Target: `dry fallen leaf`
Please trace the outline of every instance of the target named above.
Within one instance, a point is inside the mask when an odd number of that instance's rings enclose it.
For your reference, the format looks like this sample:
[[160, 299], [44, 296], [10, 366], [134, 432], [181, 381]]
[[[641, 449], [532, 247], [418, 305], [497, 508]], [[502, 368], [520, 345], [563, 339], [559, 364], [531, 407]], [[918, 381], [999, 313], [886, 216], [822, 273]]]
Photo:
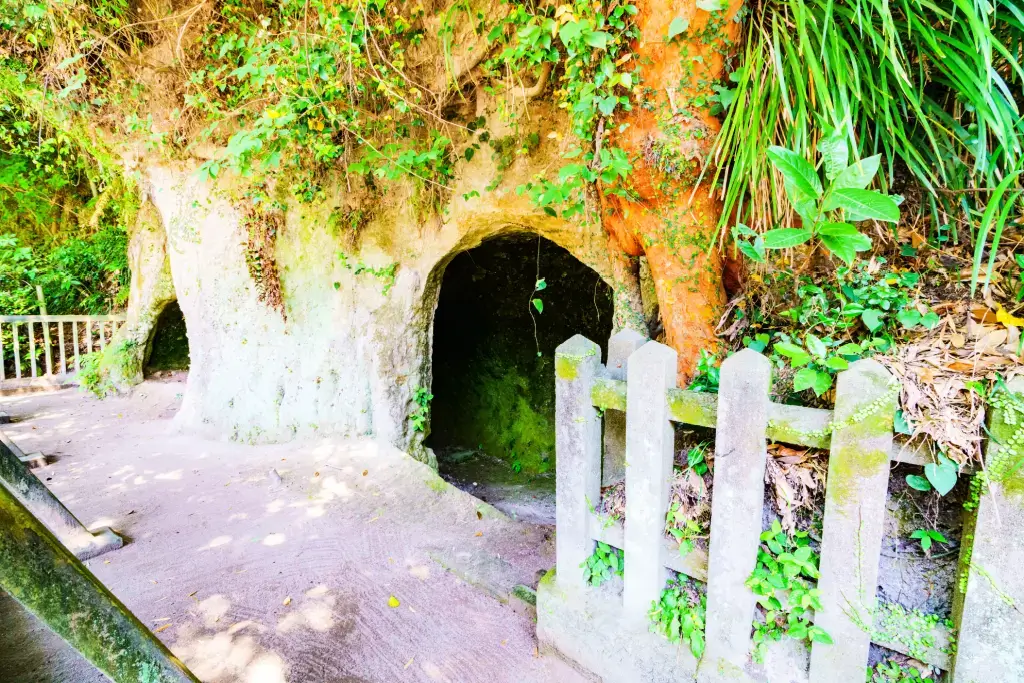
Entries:
[[400, 602], [395, 596], [391, 595], [388, 600], [388, 606], [392, 608], [396, 608], [400, 606]]
[[410, 667], [414, 660], [414, 657], [413, 657], [405, 664], [404, 669], [408, 669]]
[[285, 598], [282, 604], [285, 606], [289, 605], [292, 601], [292, 599], [290, 596]]
[[476, 538], [477, 537], [481, 537], [483, 534], [482, 530], [475, 533]]
[[155, 633], [160, 633], [166, 630], [172, 626], [172, 624], [171, 623], [167, 623], [157, 628], [152, 632]]
[[363, 476], [367, 476], [368, 474], [368, 470], [363, 470], [362, 475]]

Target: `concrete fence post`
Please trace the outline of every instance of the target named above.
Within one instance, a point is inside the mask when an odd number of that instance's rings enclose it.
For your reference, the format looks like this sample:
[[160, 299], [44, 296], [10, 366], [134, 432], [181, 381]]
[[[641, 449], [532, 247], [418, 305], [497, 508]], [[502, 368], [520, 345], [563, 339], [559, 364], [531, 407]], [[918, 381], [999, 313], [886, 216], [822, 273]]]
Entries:
[[23, 460], [26, 456], [0, 431], [0, 488], [6, 488], [24, 505], [79, 559], [85, 560], [122, 547], [124, 540], [109, 528], [102, 528], [94, 532], [88, 530], [32, 472]]
[[664, 554], [665, 519], [669, 503], [673, 470], [674, 430], [669, 416], [667, 392], [676, 386], [677, 352], [669, 347], [650, 340], [633, 354], [628, 361], [627, 378], [626, 475], [626, 508], [624, 538], [624, 617], [632, 621], [645, 620], [653, 602], [659, 598], [668, 578]]
[[[626, 415], [620, 410], [608, 409], [604, 415], [604, 449], [602, 475], [602, 486], [609, 486], [624, 479], [625, 471]], [[646, 339], [639, 333], [631, 329], [624, 329], [611, 337], [608, 344], [607, 374], [610, 380], [627, 380], [628, 358], [645, 343]]]
[[601, 463], [601, 420], [592, 404], [591, 390], [600, 365], [600, 346], [580, 335], [576, 335], [555, 349], [556, 398], [556, 544], [557, 579], [560, 586], [568, 588], [581, 588], [585, 586], [581, 565], [592, 554], [595, 544], [589, 535], [589, 522], [591, 511], [600, 501]]
[[875, 605], [893, 437], [893, 420], [897, 406], [898, 388], [889, 372], [876, 361], [863, 358], [838, 376], [828, 471], [819, 582], [823, 609], [816, 614], [815, 623], [829, 634], [834, 644], [816, 642], [812, 645], [810, 683], [828, 683], [863, 680], [868, 658]]
[[0, 587], [49, 627], [116, 683], [198, 683], [198, 679], [78, 560], [28, 511], [8, 489], [0, 486]]
[[744, 670], [751, 648], [751, 637], [756, 598], [745, 584], [755, 566], [763, 523], [764, 481], [767, 454], [766, 445], [771, 367], [767, 358], [753, 350], [745, 349], [726, 359], [721, 367], [715, 448], [712, 518], [708, 572], [706, 630], [707, 649], [700, 663], [698, 681], [748, 680]]
[[[987, 478], [978, 491], [977, 507], [965, 515], [953, 616], [959, 638], [952, 676], [953, 683], [1008, 683], [1019, 680], [1024, 670], [1024, 525], [1024, 469], [1020, 466], [1024, 455], [1024, 420], [1018, 412], [1011, 417], [1005, 407], [993, 410], [989, 416], [990, 437], [986, 455]], [[1008, 383], [1010, 391], [1024, 396], [1024, 377], [1018, 377]]]

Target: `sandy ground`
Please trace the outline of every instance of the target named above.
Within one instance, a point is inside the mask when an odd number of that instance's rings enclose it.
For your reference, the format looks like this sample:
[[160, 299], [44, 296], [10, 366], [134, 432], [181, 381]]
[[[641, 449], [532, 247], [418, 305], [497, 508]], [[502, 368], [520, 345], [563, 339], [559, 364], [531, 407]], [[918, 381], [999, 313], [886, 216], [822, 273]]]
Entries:
[[[144, 383], [131, 398], [97, 401], [75, 390], [0, 399], [0, 405], [15, 421], [4, 428], [25, 452], [40, 450], [56, 461], [35, 472], [88, 527], [110, 525], [131, 539], [125, 548], [87, 562], [89, 568], [205, 682], [236, 681], [256, 683], [447, 681], [454, 683], [573, 683], [584, 680], [557, 659], [537, 656], [533, 622], [450, 574], [428, 558], [437, 550], [487, 552], [504, 558], [521, 583], [533, 584], [537, 571], [553, 565], [553, 550], [544, 527], [513, 521], [439, 479], [432, 471], [393, 448], [370, 442], [337, 439], [259, 447], [204, 440], [174, 431], [171, 423], [184, 385], [166, 381]], [[106, 679], [10, 599], [0, 593], [0, 681], [7, 683], [91, 683]], [[281, 484], [267, 476], [272, 467], [281, 474]], [[393, 595], [401, 606], [388, 606]]]

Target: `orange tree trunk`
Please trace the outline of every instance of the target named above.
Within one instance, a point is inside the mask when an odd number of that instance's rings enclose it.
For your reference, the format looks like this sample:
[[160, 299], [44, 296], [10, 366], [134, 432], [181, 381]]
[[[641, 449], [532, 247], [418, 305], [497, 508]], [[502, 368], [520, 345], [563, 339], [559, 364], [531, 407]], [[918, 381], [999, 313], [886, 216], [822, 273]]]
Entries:
[[[668, 344], [678, 350], [680, 383], [689, 381], [701, 349], [716, 350], [718, 342], [713, 330], [724, 305], [721, 258], [713, 246], [721, 208], [706, 185], [695, 186], [720, 123], [709, 113], [712, 85], [724, 75], [723, 55], [737, 39], [740, 24], [732, 20], [742, 3], [738, 0], [722, 11], [710, 12], [697, 8], [694, 1], [636, 0], [640, 33], [634, 57], [642, 67], [641, 106], [637, 106], [611, 131], [605, 144], [618, 145], [632, 157], [634, 169], [630, 177], [630, 200], [602, 189], [601, 198], [603, 221], [612, 241], [630, 256], [646, 255], [654, 282]], [[689, 22], [686, 30], [669, 41], [670, 28], [676, 18]]]

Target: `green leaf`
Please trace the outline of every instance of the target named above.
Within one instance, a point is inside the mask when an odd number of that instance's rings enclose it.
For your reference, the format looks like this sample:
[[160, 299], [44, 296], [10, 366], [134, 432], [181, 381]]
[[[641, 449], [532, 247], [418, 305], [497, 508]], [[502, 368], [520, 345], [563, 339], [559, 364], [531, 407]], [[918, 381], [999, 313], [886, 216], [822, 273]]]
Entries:
[[921, 324], [927, 329], [931, 330], [941, 322], [941, 317], [933, 311], [929, 310], [929, 312], [924, 315], [921, 320]]
[[800, 346], [787, 342], [778, 342], [773, 347], [775, 352], [790, 358], [792, 367], [799, 367], [805, 365], [810, 362], [811, 356]]
[[827, 353], [827, 348], [822, 340], [812, 334], [808, 333], [805, 337], [805, 344], [807, 349], [814, 355], [822, 359]]
[[547, 288], [546, 278], [541, 278], [536, 281], [535, 287], [535, 291], [539, 292]]
[[865, 235], [858, 233], [854, 235], [846, 236], [821, 235], [821, 242], [829, 251], [848, 265], [851, 266], [856, 259], [856, 253], [863, 251], [868, 251], [871, 247], [871, 239]]
[[869, 330], [869, 331], [874, 332], [882, 326], [882, 312], [876, 309], [866, 309], [861, 314], [861, 320]]
[[840, 172], [834, 179], [832, 185], [833, 191], [846, 188], [857, 189], [864, 189], [869, 185], [876, 174], [880, 165], [881, 155], [874, 156], [855, 162]]
[[833, 191], [824, 207], [826, 211], [830, 211], [841, 208], [853, 214], [856, 220], [876, 220], [897, 223], [900, 216], [899, 207], [892, 198], [876, 191], [850, 188], [843, 188]]
[[818, 150], [822, 157], [824, 163], [826, 176], [831, 180], [837, 177], [839, 173], [847, 167], [849, 155], [849, 148], [846, 137], [839, 129], [832, 130], [818, 142]]
[[605, 49], [612, 37], [609, 33], [598, 31], [596, 32], [592, 32], [586, 35], [585, 42], [591, 47], [598, 49]]
[[767, 231], [762, 235], [763, 243], [765, 248], [770, 249], [781, 249], [790, 248], [805, 243], [811, 238], [812, 234], [811, 230], [800, 228], [782, 228]]
[[915, 308], [906, 308], [897, 313], [896, 318], [904, 328], [911, 329], [920, 323], [922, 318], [921, 314]]
[[848, 369], [849, 365], [848, 361], [840, 356], [831, 356], [826, 360], [825, 365], [830, 368], [839, 371]]
[[570, 21], [563, 25], [559, 30], [559, 37], [563, 44], [568, 47], [570, 42], [578, 38], [582, 33], [585, 27], [582, 22], [574, 21]]
[[943, 458], [939, 464], [931, 463], [925, 465], [924, 471], [928, 480], [938, 493], [942, 496], [946, 495], [955, 485], [958, 477], [957, 468], [952, 462], [947, 459]]
[[794, 203], [809, 198], [820, 198], [823, 190], [820, 180], [814, 168], [800, 155], [782, 147], [773, 146], [768, 149], [767, 156], [783, 176], [787, 184], [797, 191], [801, 195], [799, 198], [791, 197]]
[[710, 12], [720, 11], [726, 9], [728, 6], [728, 0], [697, 0], [696, 6], [700, 9]]
[[928, 479], [923, 476], [917, 475], [906, 475], [906, 483], [912, 488], [919, 491], [923, 491], [927, 492], [933, 489]]
[[543, 313], [544, 305], [543, 301], [538, 298], [534, 298], [531, 302], [536, 309], [538, 313]]
[[897, 410], [894, 416], [894, 428], [897, 433], [908, 435], [913, 435], [913, 429], [911, 428], [903, 410]]
[[794, 375], [794, 390], [798, 391], [802, 391], [809, 388], [813, 390], [818, 397], [825, 393], [831, 388], [833, 381], [831, 376], [826, 372], [819, 371], [812, 368], [803, 368]]
[[681, 17], [677, 17], [671, 21], [669, 26], [667, 39], [670, 41], [677, 36], [683, 33], [688, 29], [689, 21], [688, 19]]

